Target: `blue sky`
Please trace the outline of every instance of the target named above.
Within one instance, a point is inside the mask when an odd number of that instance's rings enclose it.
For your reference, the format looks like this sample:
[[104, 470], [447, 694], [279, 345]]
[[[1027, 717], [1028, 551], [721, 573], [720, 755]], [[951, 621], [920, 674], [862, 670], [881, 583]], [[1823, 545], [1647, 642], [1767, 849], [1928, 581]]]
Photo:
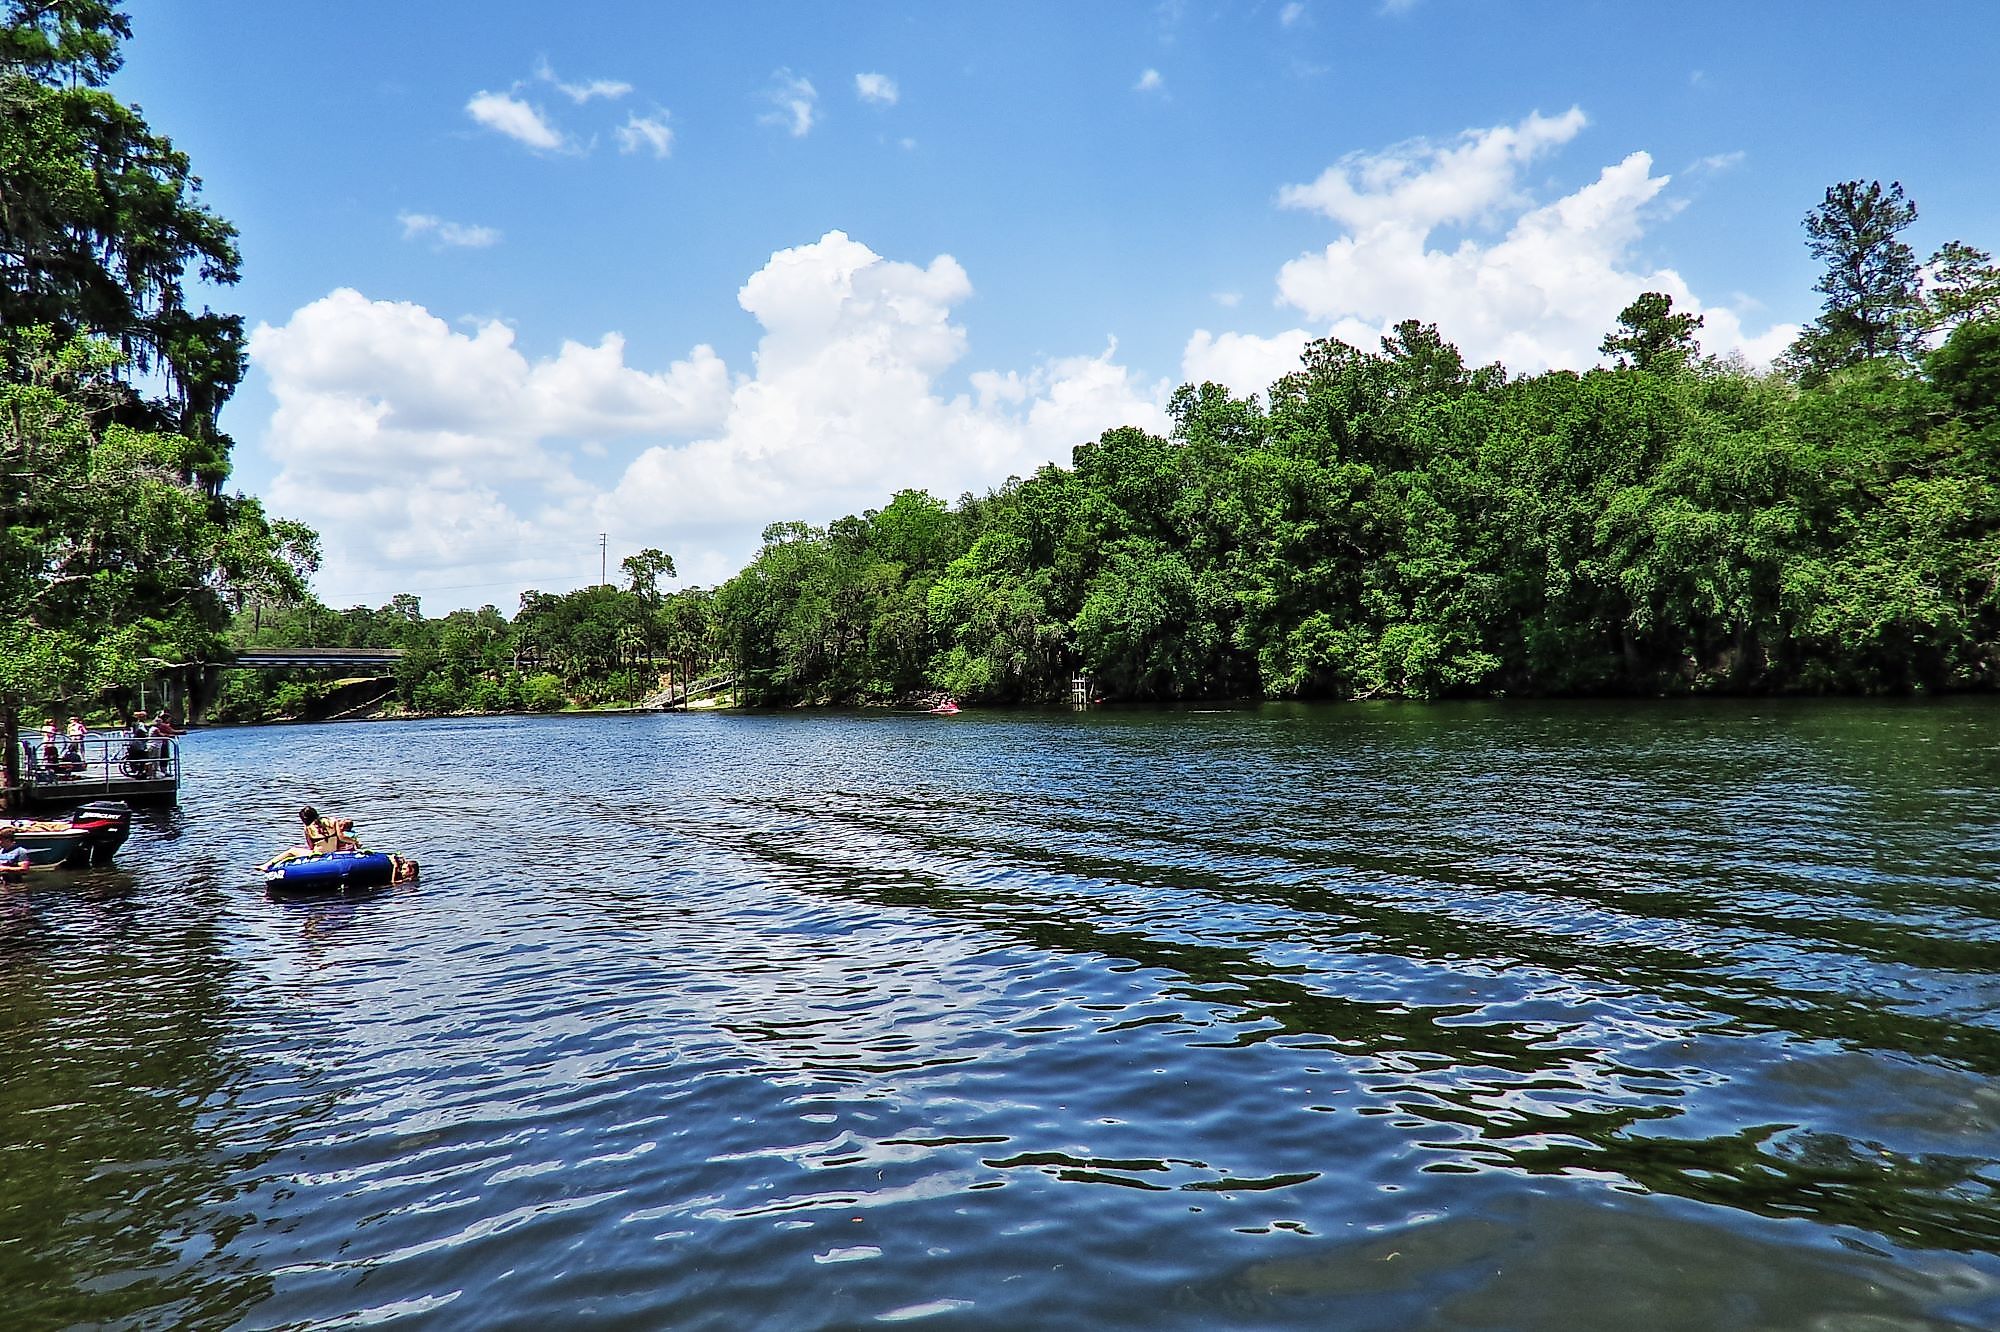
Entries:
[[1618, 307], [1650, 287], [1706, 314], [1709, 347], [1763, 361], [1817, 308], [1799, 221], [1832, 182], [1900, 178], [1922, 211], [1909, 239], [1925, 254], [1949, 238], [2000, 248], [2000, 183], [1989, 81], [2000, 64], [2000, 8], [1972, 1], [1921, 7], [1893, 25], [1866, 4], [1360, 3], [583, 5], [567, 11], [511, 4], [148, 0], [115, 87], [192, 156], [209, 204], [241, 229], [245, 280], [215, 299], [256, 327], [251, 375], [223, 421], [238, 442], [236, 483], [323, 531], [322, 597], [339, 606], [415, 590], [431, 613], [594, 581], [599, 531], [617, 557], [646, 545], [674, 553], [686, 580], [713, 583], [741, 566], [764, 523], [854, 513], [914, 484], [950, 498], [1025, 472], [1114, 424], [1161, 426], [1165, 393], [1198, 376], [1253, 393], [1291, 364], [1304, 338], [1334, 333], [1365, 346], [1396, 317], [1432, 319], [1471, 356], [1522, 371], [1589, 364]]

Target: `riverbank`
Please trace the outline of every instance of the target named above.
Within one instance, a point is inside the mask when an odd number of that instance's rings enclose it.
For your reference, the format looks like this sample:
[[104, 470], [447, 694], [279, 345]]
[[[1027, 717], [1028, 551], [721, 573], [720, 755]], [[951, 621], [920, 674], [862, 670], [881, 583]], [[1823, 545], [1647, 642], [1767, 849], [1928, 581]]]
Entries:
[[653, 707], [640, 705], [566, 708], [554, 710], [470, 710], [446, 712], [424, 712], [394, 708], [386, 708], [323, 716], [301, 715], [205, 722], [197, 729], [209, 729], [354, 723], [384, 723], [451, 719], [601, 716], [607, 717], [644, 715], [674, 712], [732, 711], [734, 704], [698, 700], [685, 707]]

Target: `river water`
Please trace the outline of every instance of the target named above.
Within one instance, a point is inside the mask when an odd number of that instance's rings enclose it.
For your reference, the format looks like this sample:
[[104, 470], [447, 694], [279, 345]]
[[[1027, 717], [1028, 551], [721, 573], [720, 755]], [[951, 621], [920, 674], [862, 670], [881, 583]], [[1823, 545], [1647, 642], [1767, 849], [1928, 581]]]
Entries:
[[[710, 715], [468, 720], [196, 732], [181, 809], [145, 817], [114, 871], [46, 875], [0, 898], [0, 1326], [586, 1328], [1263, 1328], [1876, 1329], [2000, 1327], [2000, 705], [1970, 702], [1280, 707], [1207, 713]], [[273, 902], [251, 866], [293, 838], [302, 801], [354, 818], [369, 845], [419, 857], [421, 883], [353, 901]]]

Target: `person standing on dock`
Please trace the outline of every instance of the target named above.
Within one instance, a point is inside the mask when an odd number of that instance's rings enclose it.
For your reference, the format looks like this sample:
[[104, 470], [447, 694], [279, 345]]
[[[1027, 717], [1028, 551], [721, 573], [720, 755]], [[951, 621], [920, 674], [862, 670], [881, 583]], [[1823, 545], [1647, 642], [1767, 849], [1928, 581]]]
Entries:
[[67, 774], [73, 776], [80, 775], [87, 765], [84, 756], [84, 741], [88, 733], [85, 725], [80, 718], [73, 715], [67, 720], [66, 743], [61, 755], [61, 765]]
[[162, 712], [155, 719], [151, 728], [150, 754], [153, 760], [152, 775], [157, 778], [168, 776], [171, 769], [172, 740], [181, 733], [171, 721], [168, 713]]

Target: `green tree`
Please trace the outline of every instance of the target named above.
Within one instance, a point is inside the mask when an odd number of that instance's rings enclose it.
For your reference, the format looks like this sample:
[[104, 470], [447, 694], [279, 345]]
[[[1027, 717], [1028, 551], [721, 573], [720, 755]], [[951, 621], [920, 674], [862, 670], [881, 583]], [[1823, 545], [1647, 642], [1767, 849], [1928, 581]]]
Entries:
[[1806, 328], [1788, 353], [1788, 362], [1806, 383], [1818, 382], [1839, 369], [1881, 356], [1909, 356], [1915, 351], [1921, 316], [1921, 271], [1914, 252], [1899, 234], [1917, 218], [1916, 206], [1906, 199], [1900, 183], [1848, 181], [1829, 187], [1821, 204], [1804, 219], [1809, 251], [1826, 267], [1814, 288], [1825, 297], [1820, 318]]
[[132, 108], [104, 91], [131, 28], [123, 13], [105, 0], [6, 0], [0, 7], [0, 622], [0, 721], [10, 785], [17, 759], [11, 739], [24, 700], [118, 695], [163, 668], [200, 661], [220, 651], [230, 616], [248, 600], [267, 605], [299, 600], [318, 555], [315, 535], [299, 524], [270, 520], [254, 499], [223, 494], [230, 447], [215, 418], [243, 373], [241, 319], [194, 307], [190, 292], [200, 283], [233, 283], [239, 262], [231, 226], [200, 205], [189, 161]]
[[7, 784], [17, 780], [15, 734], [21, 708], [31, 700], [85, 699], [135, 688], [159, 670], [212, 659], [222, 651], [230, 614], [251, 597], [280, 602], [301, 599], [318, 557], [315, 535], [299, 524], [269, 521], [253, 498], [215, 495], [183, 479], [183, 464], [200, 445], [186, 436], [137, 430], [111, 418], [126, 366], [112, 347], [98, 340], [64, 340], [43, 328], [21, 335], [13, 377], [0, 377], [0, 734], [5, 734]]
[[[1963, 422], [1973, 431], [1995, 436], [1993, 444], [2000, 447], [2000, 317], [1960, 323], [1942, 345], [1927, 357], [1926, 368], [1933, 382], [1944, 393]], [[1989, 464], [1997, 461], [1994, 447], [1982, 451]]]
[[1613, 360], [1615, 366], [1655, 373], [1671, 373], [1682, 369], [1699, 356], [1700, 346], [1693, 333], [1704, 324], [1704, 316], [1687, 312], [1674, 312], [1671, 296], [1658, 292], [1644, 292], [1620, 312], [1618, 327], [1601, 341], [1599, 351]]
[[654, 617], [668, 657], [673, 662], [676, 684], [685, 692], [715, 660], [717, 628], [714, 593], [695, 586], [667, 598]]
[[1925, 297], [1926, 332], [1946, 335], [1967, 321], [2000, 321], [2000, 266], [1996, 266], [1988, 253], [1959, 241], [1950, 241], [1933, 254], [1926, 266], [1929, 275]]
[[1081, 534], [1081, 487], [1073, 473], [1050, 464], [1024, 482], [1015, 478], [983, 497], [964, 496], [955, 510], [970, 542], [931, 585], [926, 598], [930, 629], [938, 646], [929, 671], [930, 684], [969, 699], [998, 702], [1049, 702], [1066, 695], [1068, 676], [1076, 663], [1068, 626], [1076, 613], [1089, 553]]
[[629, 591], [653, 607], [657, 607], [661, 596], [660, 581], [676, 577], [676, 566], [671, 556], [656, 548], [647, 548], [621, 559], [621, 569], [626, 575]]
[[[240, 317], [193, 308], [191, 283], [234, 283], [239, 273], [234, 229], [196, 201], [199, 184], [186, 157], [130, 107], [102, 89], [122, 61], [117, 45], [130, 36], [130, 23], [113, 5], [99, 0], [7, 0], [0, 12], [0, 329], [48, 326], [61, 338], [91, 333], [113, 340], [142, 375], [156, 371], [167, 393], [147, 400], [124, 380], [113, 404], [120, 420], [142, 428], [183, 435], [196, 444], [177, 459], [184, 476], [217, 491], [226, 477], [228, 442], [217, 430], [216, 416], [242, 377], [244, 339]], [[0, 360], [16, 364], [27, 351], [0, 338]]]

